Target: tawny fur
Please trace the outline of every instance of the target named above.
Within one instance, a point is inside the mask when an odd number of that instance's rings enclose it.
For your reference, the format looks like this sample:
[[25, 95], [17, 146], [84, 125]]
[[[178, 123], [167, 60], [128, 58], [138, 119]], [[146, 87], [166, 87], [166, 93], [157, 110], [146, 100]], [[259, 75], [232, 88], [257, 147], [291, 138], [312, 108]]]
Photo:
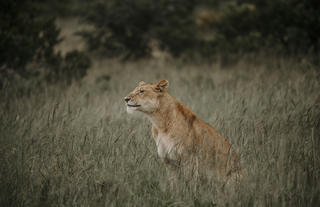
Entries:
[[[239, 175], [240, 169], [240, 164], [237, 154], [233, 151], [229, 142], [225, 139], [214, 129], [204, 122], [197, 118], [195, 114], [188, 108], [173, 98], [166, 90], [168, 86], [168, 81], [164, 80], [157, 83], [148, 83], [140, 82], [139, 86], [132, 91], [126, 98], [128, 112], [138, 111], [146, 114], [152, 123], [152, 131], [153, 137], [157, 146], [158, 154], [161, 159], [166, 164], [167, 168], [174, 169], [186, 163], [195, 167], [208, 168], [221, 177], [228, 181], [234, 174]], [[207, 166], [199, 166], [200, 163]]]

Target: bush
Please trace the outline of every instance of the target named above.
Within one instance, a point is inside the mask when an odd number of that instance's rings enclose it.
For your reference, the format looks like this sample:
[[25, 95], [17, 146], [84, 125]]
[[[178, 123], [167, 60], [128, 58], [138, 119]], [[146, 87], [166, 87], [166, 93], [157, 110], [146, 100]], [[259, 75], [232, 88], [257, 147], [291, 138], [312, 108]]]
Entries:
[[249, 0], [239, 1], [239, 4], [234, 3], [230, 4], [220, 11], [221, 18], [212, 24], [212, 28], [216, 31], [215, 40], [218, 44], [220, 48], [224, 48], [228, 50], [240, 52], [255, 51], [265, 48], [270, 48], [273, 50], [279, 51], [285, 54], [290, 54], [295, 55], [301, 53], [306, 53], [319, 54], [319, 49], [320, 39], [319, 35], [320, 29], [320, 5], [318, 1], [310, 0], [297, 1], [293, 0], [273, 0], [269, 1]]
[[91, 66], [91, 60], [87, 54], [83, 52], [81, 52], [77, 50], [73, 50], [73, 51], [66, 53], [65, 57], [63, 57], [58, 53], [54, 61], [56, 62], [55, 64], [48, 68], [45, 72], [46, 81], [50, 83], [53, 83], [64, 82], [68, 85], [70, 85], [72, 81], [73, 80], [77, 81], [82, 79], [87, 73], [88, 68]]
[[[214, 3], [205, 0], [199, 1], [189, 0], [185, 1], [171, 0], [148, 1], [144, 0], [130, 1], [131, 0], [119, 1], [113, 0], [109, 1], [98, 1], [98, 3], [92, 3], [92, 7], [85, 14], [86, 21], [95, 26], [95, 30], [88, 32], [82, 32], [82, 36], [86, 38], [91, 50], [101, 51], [108, 56], [123, 56], [127, 59], [131, 57], [136, 58], [148, 56], [151, 50], [150, 41], [155, 40], [159, 43], [161, 49], [165, 49], [175, 56], [185, 53], [209, 57], [218, 53], [237, 53], [255, 52], [266, 49], [272, 53], [276, 52], [287, 55], [308, 54], [319, 54], [320, 39], [319, 35], [320, 31], [320, 6], [317, 0], [305, 0], [301, 1], [289, 0], [276, 0], [266, 1], [254, 0], [220, 1]], [[212, 15], [207, 14], [199, 20], [196, 13], [199, 9], [204, 8], [210, 11]], [[202, 30], [205, 25], [207, 34], [209, 32], [209, 38], [203, 38]]]
[[72, 80], [78, 80], [82, 78], [87, 74], [87, 70], [91, 65], [91, 61], [90, 59], [85, 53], [75, 50], [68, 53], [67, 53], [62, 66], [62, 76], [67, 78], [66, 79], [69, 84]]
[[[72, 79], [77, 80], [83, 77], [86, 73], [87, 68], [92, 64], [88, 56], [81, 52], [73, 51], [67, 54], [66, 57], [62, 57], [59, 52], [55, 52], [54, 48], [61, 40], [59, 37], [60, 32], [55, 23], [55, 19], [46, 15], [42, 9], [41, 4], [37, 1], [30, 2], [25, 0], [15, 0], [11, 1], [1, 1], [0, 6], [0, 90], [4, 84], [1, 82], [6, 82], [16, 74], [28, 78], [39, 75], [39, 71], [36, 71], [35, 68], [41, 68], [46, 75], [47, 79], [53, 83], [63, 79], [70, 83]], [[30, 71], [27, 66], [30, 62], [38, 64]]]
[[35, 60], [47, 63], [51, 63], [55, 58], [53, 47], [60, 41], [59, 37], [59, 29], [55, 26], [53, 18], [42, 18], [37, 15], [38, 11], [33, 4], [25, 0], [14, 0], [10, 1], [1, 1], [0, 6], [0, 63], [1, 71], [3, 75], [8, 72], [10, 68], [21, 75], [26, 76], [25, 65]]
[[122, 55], [125, 59], [132, 58], [138, 58], [150, 55], [151, 48], [149, 44], [151, 40], [158, 40], [162, 49], [167, 49], [173, 54], [177, 56], [187, 49], [194, 47], [195, 37], [195, 25], [191, 15], [195, 5], [195, 1], [191, 0], [185, 1], [170, 1], [169, 0], [151, 1], [140, 0], [134, 1], [126, 0], [124, 1], [109, 1], [94, 3], [85, 18], [87, 22], [95, 26], [94, 31], [87, 32], [83, 31], [81, 34], [88, 42], [89, 50], [99, 50], [108, 56], [117, 56]]

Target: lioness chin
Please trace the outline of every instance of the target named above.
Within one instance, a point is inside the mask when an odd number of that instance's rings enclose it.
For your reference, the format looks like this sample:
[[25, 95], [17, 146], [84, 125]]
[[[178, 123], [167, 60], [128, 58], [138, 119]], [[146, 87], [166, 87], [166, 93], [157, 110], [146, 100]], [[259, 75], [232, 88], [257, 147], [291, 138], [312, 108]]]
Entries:
[[225, 139], [215, 130], [207, 124], [196, 117], [194, 113], [188, 108], [176, 100], [166, 91], [169, 85], [168, 80], [163, 80], [156, 83], [146, 83], [142, 81], [134, 90], [125, 97], [126, 104], [128, 113], [141, 112], [148, 117], [152, 124], [152, 132], [157, 148], [158, 155], [165, 164], [170, 174], [171, 178], [175, 177], [180, 167], [185, 165], [189, 170], [189, 176], [194, 177], [200, 169], [206, 169], [205, 171], [222, 181], [227, 183], [234, 178], [239, 178], [241, 174], [240, 172], [241, 168], [237, 154], [232, 150], [229, 142]]

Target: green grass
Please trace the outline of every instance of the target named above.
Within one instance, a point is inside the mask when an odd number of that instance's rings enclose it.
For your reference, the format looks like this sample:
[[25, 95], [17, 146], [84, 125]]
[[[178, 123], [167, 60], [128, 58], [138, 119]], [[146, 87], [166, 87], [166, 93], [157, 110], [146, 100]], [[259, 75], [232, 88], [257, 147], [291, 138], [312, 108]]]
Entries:
[[[138, 62], [124, 63], [108, 60], [96, 60], [87, 77], [80, 83], [75, 83], [68, 87], [43, 85], [41, 90], [31, 81], [20, 81], [0, 92], [0, 206], [7, 206], [250, 206], [320, 206], [320, 166], [319, 133], [320, 111], [319, 92], [320, 88], [319, 75], [316, 67], [288, 60], [267, 59], [259, 63], [253, 64], [243, 61], [227, 68], [222, 68], [219, 63], [208, 65], [204, 64], [160, 63], [146, 60]], [[123, 99], [140, 81], [153, 82], [164, 78], [170, 81], [169, 93], [193, 110], [199, 118], [209, 123], [230, 141], [240, 155], [245, 177], [234, 191], [224, 193], [214, 184], [189, 183], [182, 179], [177, 187], [176, 191], [170, 191], [164, 167], [157, 155], [155, 144], [151, 136], [151, 125], [147, 119], [142, 116], [133, 116], [126, 113]]]

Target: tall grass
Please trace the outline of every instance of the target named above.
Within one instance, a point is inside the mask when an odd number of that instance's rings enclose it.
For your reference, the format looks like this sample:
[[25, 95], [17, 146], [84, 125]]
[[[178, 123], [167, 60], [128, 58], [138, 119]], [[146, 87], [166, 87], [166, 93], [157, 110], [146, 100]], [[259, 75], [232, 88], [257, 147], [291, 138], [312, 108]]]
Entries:
[[[177, 62], [161, 63], [147, 60], [133, 63], [121, 63], [109, 60], [97, 60], [86, 78], [80, 83], [74, 83], [69, 88], [45, 85], [40, 90], [25, 80], [1, 91], [0, 108], [0, 206], [7, 206], [249, 206], [320, 206], [320, 165], [319, 134], [320, 109], [319, 92], [320, 88], [319, 73], [315, 67], [289, 60], [267, 59], [261, 63], [251, 64], [245, 61], [223, 69], [219, 63], [209, 65], [201, 64], [184, 64]], [[151, 136], [151, 124], [142, 116], [131, 116], [126, 113], [123, 97], [133, 89], [139, 81], [153, 82], [164, 78], [170, 81], [169, 93], [188, 106], [202, 119], [222, 133], [232, 144], [240, 156], [245, 175], [239, 186], [233, 192], [223, 192], [214, 184], [203, 185], [199, 183], [191, 184], [182, 179], [179, 184], [176, 191], [170, 191], [164, 167], [157, 155], [155, 144]]]

